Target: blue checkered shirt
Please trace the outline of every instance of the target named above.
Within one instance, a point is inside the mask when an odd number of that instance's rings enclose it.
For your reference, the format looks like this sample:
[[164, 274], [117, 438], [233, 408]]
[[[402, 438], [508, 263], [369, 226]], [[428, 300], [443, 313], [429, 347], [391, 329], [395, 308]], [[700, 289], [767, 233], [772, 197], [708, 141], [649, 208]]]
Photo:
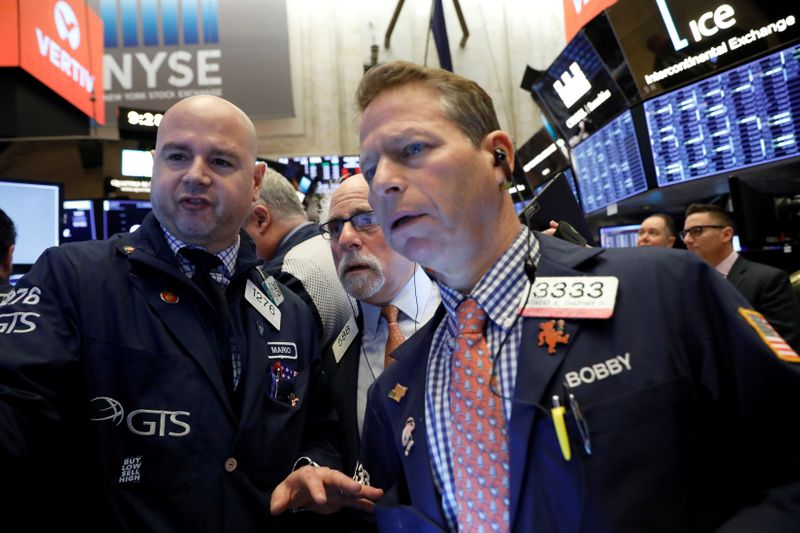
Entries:
[[[227, 288], [233, 275], [240, 245], [240, 238], [237, 234], [236, 242], [228, 248], [214, 254], [220, 259], [222, 264], [214, 268], [209, 273], [213, 280], [220, 284], [223, 288]], [[202, 247], [188, 244], [171, 234], [162, 224], [161, 227], [170, 248], [174, 254], [182, 272], [191, 279], [195, 272], [195, 265], [179, 252], [184, 248], [192, 248], [207, 251]], [[229, 340], [233, 366], [233, 380], [234, 390], [238, 387], [242, 371], [241, 357], [235, 340], [232, 336]]]
[[467, 297], [475, 298], [480, 306], [487, 314], [486, 338], [489, 347], [496, 358], [496, 368], [500, 390], [495, 392], [502, 397], [506, 424], [510, 420], [519, 349], [523, 324], [517, 318], [530, 284], [524, 270], [525, 256], [528, 252], [534, 265], [538, 265], [540, 255], [538, 239], [524, 226], [510, 247], [494, 264], [481, 279], [469, 295], [464, 295], [440, 283], [439, 287], [447, 315], [435, 332], [427, 367], [426, 404], [427, 433], [433, 465], [434, 478], [442, 497], [444, 514], [452, 531], [458, 531], [458, 526], [452, 462], [449, 390], [453, 349], [457, 333], [456, 308]]

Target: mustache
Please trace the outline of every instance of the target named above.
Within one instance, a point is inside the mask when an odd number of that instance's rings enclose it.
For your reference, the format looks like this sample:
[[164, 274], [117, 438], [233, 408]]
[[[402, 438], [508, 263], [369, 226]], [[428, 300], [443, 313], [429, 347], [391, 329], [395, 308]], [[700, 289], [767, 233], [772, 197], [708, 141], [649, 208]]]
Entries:
[[373, 256], [357, 250], [345, 252], [342, 257], [337, 269], [337, 272], [340, 278], [345, 275], [349, 269], [355, 266], [366, 266], [370, 269], [377, 272], [382, 272], [382, 268], [380, 262]]

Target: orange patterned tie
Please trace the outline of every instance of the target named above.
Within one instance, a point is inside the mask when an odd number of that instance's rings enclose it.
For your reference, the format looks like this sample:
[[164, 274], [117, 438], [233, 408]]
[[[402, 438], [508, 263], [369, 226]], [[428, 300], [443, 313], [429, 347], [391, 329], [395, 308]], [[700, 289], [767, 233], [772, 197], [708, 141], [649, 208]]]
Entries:
[[399, 308], [389, 303], [381, 309], [381, 316], [386, 320], [388, 327], [388, 334], [385, 348], [384, 365], [386, 369], [395, 359], [390, 355], [398, 346], [404, 342], [405, 338], [402, 333], [398, 321]]
[[507, 432], [501, 399], [490, 390], [492, 358], [483, 332], [487, 316], [475, 299], [465, 299], [456, 309], [458, 332], [453, 353], [450, 388], [450, 417], [453, 441], [453, 470], [456, 494], [457, 516], [460, 531], [478, 532], [509, 531], [509, 457]]

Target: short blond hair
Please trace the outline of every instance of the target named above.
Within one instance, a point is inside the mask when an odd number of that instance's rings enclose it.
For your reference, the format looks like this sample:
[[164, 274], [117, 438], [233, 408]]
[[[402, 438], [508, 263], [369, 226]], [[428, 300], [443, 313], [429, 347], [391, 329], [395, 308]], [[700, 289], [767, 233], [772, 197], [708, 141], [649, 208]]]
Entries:
[[438, 92], [444, 113], [470, 140], [475, 147], [479, 147], [486, 135], [500, 128], [495, 109], [491, 97], [475, 82], [445, 70], [432, 68], [405, 61], [394, 61], [372, 68], [364, 75], [357, 90], [356, 99], [358, 110], [363, 113], [372, 101], [384, 91], [411, 84], [418, 84], [432, 89]]

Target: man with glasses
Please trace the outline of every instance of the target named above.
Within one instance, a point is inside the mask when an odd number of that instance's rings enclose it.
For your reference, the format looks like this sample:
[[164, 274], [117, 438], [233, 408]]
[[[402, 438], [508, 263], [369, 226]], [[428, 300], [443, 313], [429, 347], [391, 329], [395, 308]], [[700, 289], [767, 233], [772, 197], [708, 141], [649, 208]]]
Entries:
[[638, 233], [637, 246], [655, 246], [667, 248], [672, 248], [676, 240], [676, 227], [675, 222], [669, 215], [658, 213], [650, 216], [642, 222]]
[[368, 201], [369, 187], [361, 174], [346, 179], [333, 194], [321, 218], [326, 221], [320, 227], [323, 236], [330, 240], [330, 247], [340, 280], [348, 294], [358, 300], [361, 313], [339, 337], [330, 351], [323, 356], [323, 364], [332, 388], [342, 427], [344, 441], [343, 462], [346, 473], [353, 473], [358, 455], [360, 436], [364, 418], [368, 388], [392, 361], [391, 352], [432, 317], [440, 301], [438, 289], [419, 266], [391, 249], [386, 242]]
[[686, 217], [681, 237], [689, 250], [702, 258], [733, 284], [756, 310], [760, 312], [781, 335], [796, 351], [800, 351], [800, 307], [790, 286], [788, 274], [782, 270], [746, 259], [734, 250], [732, 241], [734, 232], [732, 218], [719, 206], [708, 204], [691, 204], [686, 211]]

